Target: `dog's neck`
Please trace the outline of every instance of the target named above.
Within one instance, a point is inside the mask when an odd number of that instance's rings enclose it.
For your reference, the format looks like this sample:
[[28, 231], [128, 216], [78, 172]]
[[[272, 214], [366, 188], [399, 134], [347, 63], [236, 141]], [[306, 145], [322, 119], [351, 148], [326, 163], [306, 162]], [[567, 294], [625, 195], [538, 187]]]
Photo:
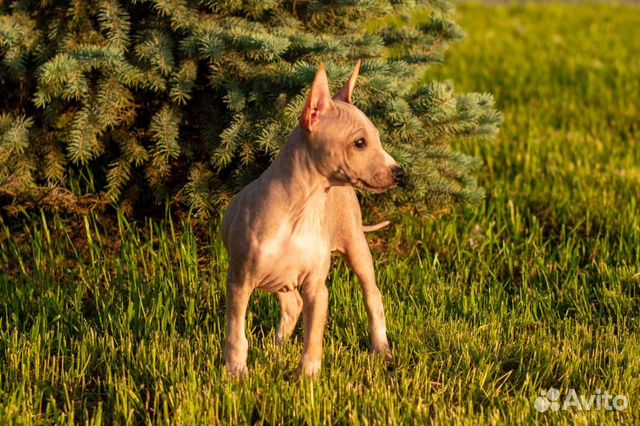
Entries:
[[272, 165], [273, 177], [279, 182], [290, 197], [290, 201], [295, 204], [299, 202], [303, 203], [316, 195], [321, 196], [325, 196], [331, 185], [328, 179], [320, 173], [312, 158], [309, 147], [302, 130], [298, 127], [293, 132], [289, 139]]

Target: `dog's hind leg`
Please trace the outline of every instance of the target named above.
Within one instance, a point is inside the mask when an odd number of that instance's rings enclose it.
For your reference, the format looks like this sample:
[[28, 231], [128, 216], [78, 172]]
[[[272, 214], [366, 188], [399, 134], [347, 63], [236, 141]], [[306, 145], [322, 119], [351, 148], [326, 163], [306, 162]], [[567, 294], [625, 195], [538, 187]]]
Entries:
[[277, 344], [281, 344], [290, 336], [294, 330], [303, 307], [303, 300], [297, 289], [285, 292], [278, 292], [277, 295], [280, 305], [281, 310], [280, 321], [276, 337]]

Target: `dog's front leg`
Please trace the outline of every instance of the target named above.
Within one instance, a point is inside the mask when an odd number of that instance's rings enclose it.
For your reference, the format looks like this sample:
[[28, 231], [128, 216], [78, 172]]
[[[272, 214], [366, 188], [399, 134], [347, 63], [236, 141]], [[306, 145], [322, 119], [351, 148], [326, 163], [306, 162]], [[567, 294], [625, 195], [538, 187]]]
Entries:
[[374, 353], [384, 356], [387, 362], [392, 362], [392, 353], [388, 343], [386, 331], [385, 315], [382, 300], [382, 295], [376, 284], [375, 273], [371, 253], [365, 237], [361, 232], [354, 234], [347, 247], [344, 256], [351, 267], [358, 277], [359, 282], [363, 292], [364, 300], [370, 327], [372, 343], [372, 349]]
[[321, 282], [313, 282], [305, 283], [302, 288], [303, 310], [304, 346], [302, 359], [297, 373], [307, 376], [316, 376], [320, 370], [321, 366], [323, 347], [323, 335], [326, 322], [328, 307], [328, 290], [323, 279]]
[[238, 280], [235, 274], [230, 271], [228, 274], [227, 284], [226, 305], [226, 338], [224, 354], [226, 368], [229, 375], [237, 377], [243, 377], [247, 372], [247, 363], [248, 343], [245, 332], [245, 318], [249, 300], [253, 290], [247, 283]]

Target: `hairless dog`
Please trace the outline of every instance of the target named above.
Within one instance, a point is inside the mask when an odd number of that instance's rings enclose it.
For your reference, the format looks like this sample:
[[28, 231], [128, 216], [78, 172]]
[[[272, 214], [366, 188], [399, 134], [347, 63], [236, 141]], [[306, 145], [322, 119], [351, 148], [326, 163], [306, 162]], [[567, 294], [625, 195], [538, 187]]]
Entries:
[[277, 157], [261, 176], [242, 190], [232, 202], [222, 222], [222, 237], [229, 254], [229, 265], [227, 281], [225, 363], [228, 374], [240, 377], [246, 375], [248, 344], [245, 334], [245, 317], [250, 296], [255, 289], [276, 293], [281, 307], [281, 317], [276, 336], [279, 343], [290, 336], [302, 311], [304, 334], [303, 355], [298, 368], [298, 374], [313, 376], [320, 372], [323, 336], [328, 308], [328, 291], [326, 284], [332, 251], [339, 251], [357, 275], [363, 291], [371, 333], [373, 351], [391, 360], [391, 352], [388, 344], [381, 293], [376, 284], [372, 258], [364, 233], [386, 226], [388, 222], [366, 227], [362, 226], [361, 210], [353, 187], [380, 193], [403, 179], [404, 171], [382, 147], [378, 130], [362, 111], [352, 104], [352, 92], [361, 66], [359, 60], [350, 78], [335, 96], [331, 98], [325, 67], [320, 64], [298, 125]]

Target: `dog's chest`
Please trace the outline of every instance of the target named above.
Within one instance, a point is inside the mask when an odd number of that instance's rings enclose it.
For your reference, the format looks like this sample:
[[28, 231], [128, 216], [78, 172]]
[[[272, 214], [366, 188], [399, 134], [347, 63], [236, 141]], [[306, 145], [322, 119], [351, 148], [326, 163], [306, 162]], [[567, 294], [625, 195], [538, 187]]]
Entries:
[[330, 260], [330, 243], [329, 238], [322, 215], [316, 215], [307, 212], [304, 217], [296, 218], [286, 218], [281, 221], [272, 237], [262, 241], [259, 246], [257, 263], [260, 278], [258, 288], [267, 291], [289, 291], [300, 286], [307, 280], [318, 280], [325, 279], [328, 271]]

